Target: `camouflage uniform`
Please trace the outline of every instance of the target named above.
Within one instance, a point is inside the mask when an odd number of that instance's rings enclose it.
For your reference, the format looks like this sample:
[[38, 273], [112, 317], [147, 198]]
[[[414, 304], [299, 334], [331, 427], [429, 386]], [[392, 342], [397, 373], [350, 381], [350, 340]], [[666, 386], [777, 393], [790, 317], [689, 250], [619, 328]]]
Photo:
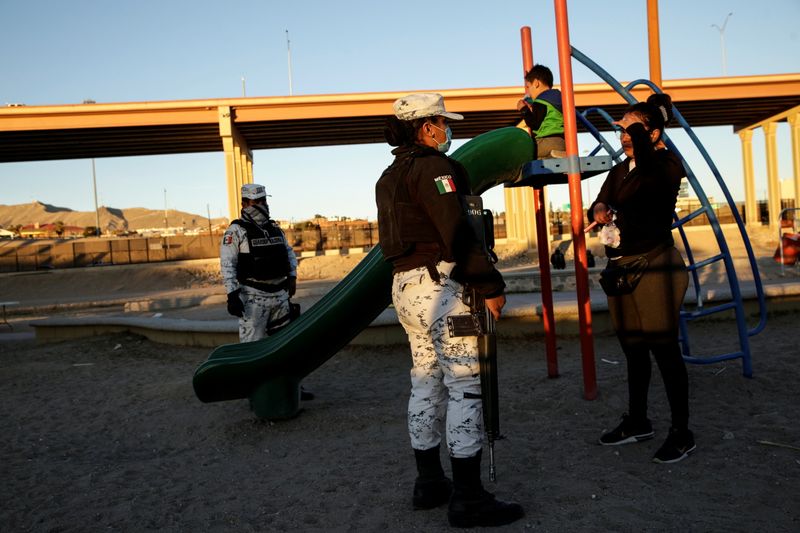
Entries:
[[[290, 304], [288, 290], [280, 290], [276, 292], [267, 292], [241, 284], [237, 279], [237, 269], [239, 253], [250, 253], [247, 231], [240, 224], [232, 223], [224, 234], [220, 251], [220, 266], [226, 293], [240, 289], [240, 296], [244, 305], [243, 315], [239, 320], [239, 337], [241, 342], [255, 341], [263, 338], [289, 323]], [[286, 243], [290, 267], [289, 277], [296, 277], [297, 259], [290, 245]], [[272, 280], [263, 280], [277, 285], [285, 281], [286, 277]]]
[[463, 285], [449, 277], [455, 263], [440, 262], [437, 267], [440, 277], [439, 282], [433, 281], [427, 267], [396, 273], [393, 278], [392, 299], [400, 321], [408, 336], [411, 347], [413, 364], [411, 372], [412, 389], [408, 407], [408, 427], [413, 449], [425, 450], [438, 446], [441, 440], [441, 427], [446, 412], [446, 430], [448, 450], [451, 457], [472, 457], [481, 450], [483, 435], [483, 422], [479, 371], [477, 337], [450, 337], [446, 321], [447, 315], [461, 315], [469, 313], [469, 307], [463, 303]]
[[[469, 314], [469, 309], [463, 300], [464, 284], [468, 282], [486, 298], [503, 294], [504, 282], [489, 260], [467, 219], [464, 195], [471, 193], [466, 169], [455, 161], [428, 147], [413, 146], [394, 149], [395, 161], [384, 173], [376, 186], [376, 198], [378, 203], [381, 246], [393, 266], [393, 304], [410, 341], [413, 363], [411, 372], [412, 388], [409, 404], [408, 425], [413, 450], [428, 450], [440, 444], [442, 424], [446, 415], [447, 446], [451, 458], [473, 457], [482, 449], [483, 423], [477, 337], [450, 337], [447, 325], [447, 316]], [[400, 244], [414, 243], [405, 252], [393, 235], [399, 235]]]
[[[466, 168], [445, 155], [453, 138], [450, 129], [440, 117], [461, 121], [462, 115], [446, 112], [442, 96], [436, 93], [419, 93], [400, 98], [393, 105], [395, 117], [387, 121], [386, 137], [395, 159], [379, 178], [375, 188], [381, 251], [393, 267], [392, 300], [399, 320], [408, 335], [412, 354], [411, 391], [408, 407], [408, 428], [417, 470], [411, 502], [414, 509], [432, 509], [448, 503], [448, 522], [455, 527], [491, 526], [509, 524], [525, 514], [520, 506], [500, 501], [483, 489], [480, 468], [484, 426], [477, 336], [451, 337], [447, 321], [448, 316], [469, 314], [470, 309], [465, 303], [465, 287], [486, 299], [492, 299], [497, 311], [501, 308], [505, 284], [492, 263], [479, 233], [472, 226], [470, 220], [475, 214], [467, 196], [472, 194]], [[452, 467], [452, 482], [445, 474], [441, 464], [440, 451], [442, 427], [445, 423], [449, 459]], [[414, 121], [431, 117], [430, 123]]]

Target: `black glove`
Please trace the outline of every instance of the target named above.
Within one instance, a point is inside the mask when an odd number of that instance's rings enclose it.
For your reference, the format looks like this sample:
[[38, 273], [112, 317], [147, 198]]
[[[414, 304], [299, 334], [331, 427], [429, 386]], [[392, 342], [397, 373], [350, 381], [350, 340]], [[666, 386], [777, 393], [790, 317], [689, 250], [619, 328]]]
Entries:
[[287, 278], [287, 290], [290, 297], [293, 296], [296, 292], [296, 287], [297, 281], [296, 277], [291, 276]]
[[242, 301], [240, 297], [240, 288], [227, 294], [227, 310], [229, 314], [238, 317], [242, 317], [244, 310], [244, 306]]

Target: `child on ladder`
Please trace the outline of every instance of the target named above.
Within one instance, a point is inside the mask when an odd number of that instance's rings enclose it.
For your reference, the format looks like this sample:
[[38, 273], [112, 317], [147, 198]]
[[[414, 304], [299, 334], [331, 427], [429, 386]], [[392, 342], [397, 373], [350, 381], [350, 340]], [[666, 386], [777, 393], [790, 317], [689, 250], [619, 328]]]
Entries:
[[544, 65], [536, 64], [525, 75], [526, 96], [518, 101], [517, 107], [535, 142], [534, 146], [536, 151], [535, 158], [542, 159], [566, 157], [561, 96], [560, 91], [552, 88], [553, 82], [553, 75], [550, 69]]

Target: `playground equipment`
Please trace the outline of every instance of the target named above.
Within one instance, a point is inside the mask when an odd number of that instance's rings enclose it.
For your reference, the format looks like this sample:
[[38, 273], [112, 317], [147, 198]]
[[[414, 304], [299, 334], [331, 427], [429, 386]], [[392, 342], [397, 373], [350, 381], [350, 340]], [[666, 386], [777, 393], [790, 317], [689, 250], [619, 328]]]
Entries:
[[[196, 395], [201, 401], [210, 402], [248, 398], [256, 415], [262, 418], [276, 419], [293, 417], [299, 410], [300, 381], [334, 355], [377, 317], [391, 302], [391, 265], [384, 261], [380, 246], [375, 246], [349, 275], [306, 312], [275, 335], [256, 342], [219, 346], [195, 372], [193, 383]], [[530, 136], [521, 129], [510, 127], [488, 132], [473, 139], [454, 152], [452, 157], [463, 164], [469, 173], [473, 193], [480, 194], [492, 187], [516, 179], [523, 164], [532, 160], [533, 152]]]
[[[752, 378], [752, 367], [749, 343], [749, 337], [760, 333], [766, 325], [766, 302], [754, 252], [740, 215], [733, 199], [718, 169], [690, 126], [682, 116], [677, 108], [673, 107], [675, 119], [692, 141], [711, 171], [730, 208], [747, 253], [754, 280], [759, 308], [759, 322], [752, 328], [748, 328], [740, 286], [728, 245], [715, 212], [695, 174], [668, 135], [664, 133], [664, 140], [668, 148], [682, 159], [690, 186], [700, 201], [701, 207], [682, 218], [677, 217], [672, 227], [678, 229], [685, 250], [696, 297], [695, 309], [681, 311], [681, 342], [685, 361], [693, 363], [706, 364], [741, 358], [743, 375]], [[740, 350], [724, 354], [709, 356], [695, 356], [691, 354], [687, 325], [690, 321], [717, 313], [731, 310], [735, 313]], [[732, 297], [730, 302], [708, 308], [704, 306], [698, 270], [717, 262], [722, 260]], [[696, 262], [683, 227], [687, 222], [703, 215], [707, 218], [720, 250], [718, 254]], [[631, 104], [637, 102], [630, 92], [637, 85], [645, 85], [657, 93], [661, 90], [648, 80], [636, 80], [623, 87], [606, 72], [579, 51], [573, 48], [572, 55], [610, 85]]]
[[[471, 140], [451, 155], [468, 169], [473, 192], [478, 195], [496, 185], [533, 187], [549, 377], [557, 377], [552, 292], [549, 275], [549, 254], [541, 189], [548, 184], [569, 183], [572, 225], [585, 397], [592, 400], [597, 394], [582, 203], [580, 180], [610, 169], [612, 160], [619, 162], [622, 151], [613, 149], [587, 117], [595, 112], [610, 125], [614, 121], [604, 110], [593, 108], [576, 113], [572, 88], [571, 58], [578, 60], [610, 85], [629, 103], [637, 102], [629, 90], [643, 84], [655, 91], [661, 90], [648, 80], [637, 80], [624, 87], [590, 59], [569, 45], [566, 0], [555, 0], [567, 158], [532, 162], [533, 151], [530, 137], [524, 130], [514, 127], [490, 131]], [[272, 419], [292, 417], [299, 412], [300, 381], [330, 358], [373, 321], [390, 303], [391, 266], [384, 261], [380, 247], [376, 246], [354, 270], [321, 300], [279, 333], [262, 341], [219, 346], [196, 371], [192, 382], [197, 396], [203, 402], [248, 398], [257, 417]], [[753, 376], [748, 338], [762, 331], [766, 323], [765, 297], [753, 251], [737, 209], [731, 209], [747, 252], [755, 283], [760, 312], [758, 325], [748, 330], [742, 296], [730, 252], [715, 213], [693, 172], [672, 142], [665, 133], [664, 141], [683, 161], [688, 180], [701, 203], [701, 208], [674, 222], [684, 244], [696, 295], [695, 309], [681, 311], [680, 330], [685, 361], [702, 364], [741, 358], [744, 376]], [[720, 355], [699, 357], [691, 355], [687, 323], [711, 314], [730, 310], [735, 313], [740, 350]], [[732, 296], [731, 302], [707, 308], [703, 304], [698, 269], [720, 261], [724, 264]], [[705, 260], [695, 261], [683, 227], [684, 223], [706, 214], [721, 252]], [[683, 117], [674, 109], [676, 119], [703, 156], [730, 206], [735, 205], [717, 168]], [[579, 121], [599, 144], [586, 158], [578, 158], [577, 129]], [[533, 64], [530, 49], [530, 30], [523, 27], [523, 53], [527, 69]], [[596, 156], [603, 149], [607, 156]]]
[[[752, 368], [749, 339], [763, 330], [766, 324], [766, 306], [765, 297], [754, 253], [742, 220], [728, 189], [717, 168], [691, 128], [674, 106], [674, 117], [695, 145], [714, 176], [731, 210], [747, 253], [754, 280], [759, 308], [759, 322], [752, 328], [748, 328], [741, 291], [729, 248], [715, 213], [695, 174], [668, 135], [664, 132], [664, 142], [683, 162], [689, 183], [701, 203], [701, 207], [688, 215], [675, 221], [672, 227], [677, 229], [683, 242], [696, 297], [695, 308], [691, 310], [683, 309], [680, 315], [680, 340], [685, 361], [693, 363], [706, 364], [741, 358], [743, 375], [752, 378]], [[590, 153], [590, 157], [604, 149], [615, 162], [619, 162], [622, 150], [614, 150], [587, 118], [589, 114], [596, 113], [611, 126], [613, 119], [603, 109], [591, 108], [579, 113], [575, 112], [572, 85], [571, 58], [575, 58], [613, 88], [631, 105], [637, 102], [630, 92], [635, 86], [644, 85], [660, 93], [659, 87], [647, 80], [635, 80], [624, 87], [597, 64], [570, 45], [566, 0], [555, 0], [555, 6], [559, 61], [567, 158], [548, 162], [546, 166], [565, 168], [570, 189], [571, 221], [579, 314], [585, 397], [592, 400], [596, 394], [594, 359], [588, 289], [588, 275], [583, 225], [583, 210], [579, 181], [590, 174], [581, 172], [586, 168], [578, 156], [576, 120], [580, 121], [599, 143]], [[732, 310], [735, 314], [739, 345], [738, 351], [717, 355], [695, 356], [691, 353], [688, 330], [688, 322], [713, 314]], [[719, 261], [723, 263], [731, 294], [730, 302], [708, 308], [704, 306], [698, 270]], [[696, 262], [683, 227], [689, 221], [703, 215], [707, 217], [720, 250], [718, 254]], [[543, 280], [550, 251], [541, 242], [547, 242], [542, 202], [535, 195], [534, 204], [539, 244], [539, 263]], [[548, 369], [557, 368], [555, 361], [555, 329], [549, 327], [546, 317], [545, 328]], [[523, 61], [527, 70], [533, 64], [530, 49], [530, 29], [522, 28]], [[552, 301], [549, 284], [542, 283], [543, 306]], [[543, 165], [525, 167], [529, 172], [543, 174]], [[539, 186], [564, 182], [560, 179], [539, 180]], [[594, 170], [605, 163], [598, 161]]]

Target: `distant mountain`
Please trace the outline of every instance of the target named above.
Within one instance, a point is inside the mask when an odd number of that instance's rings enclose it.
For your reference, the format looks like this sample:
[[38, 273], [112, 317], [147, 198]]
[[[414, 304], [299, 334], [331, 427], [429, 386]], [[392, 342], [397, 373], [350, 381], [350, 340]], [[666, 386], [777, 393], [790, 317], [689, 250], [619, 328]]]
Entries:
[[[7, 228], [17, 225], [25, 226], [38, 223], [43, 224], [61, 222], [68, 226], [88, 227], [96, 225], [96, 215], [94, 211], [83, 212], [35, 201], [27, 204], [9, 205], [0, 205], [0, 227]], [[165, 214], [163, 210], [154, 210], [143, 208], [134, 208], [120, 209], [103, 206], [99, 208], [100, 224], [103, 231], [113, 231], [126, 230], [131, 231], [165, 227]], [[188, 230], [196, 228], [208, 228], [208, 219], [204, 216], [169, 209], [166, 214], [168, 227], [182, 227]], [[212, 218], [211, 223], [214, 226], [227, 224], [227, 218]]]

